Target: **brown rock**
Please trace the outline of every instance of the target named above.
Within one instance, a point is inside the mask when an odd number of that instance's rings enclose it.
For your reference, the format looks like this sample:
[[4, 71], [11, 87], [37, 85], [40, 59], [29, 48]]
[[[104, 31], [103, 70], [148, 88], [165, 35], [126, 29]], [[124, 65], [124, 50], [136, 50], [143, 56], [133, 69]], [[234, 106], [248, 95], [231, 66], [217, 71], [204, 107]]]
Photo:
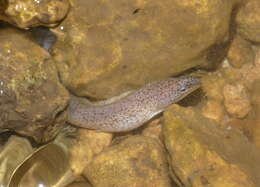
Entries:
[[67, 104], [69, 97], [67, 90], [60, 84], [56, 70], [55, 65], [47, 52], [28, 39], [20, 32], [10, 29], [2, 29], [0, 32], [0, 39], [1, 43], [0, 50], [0, 101], [1, 105], [0, 114], [0, 131], [7, 129], [13, 130], [24, 135], [33, 137], [37, 142], [47, 141], [54, 137], [62, 126], [63, 126], [65, 118], [62, 112]]
[[162, 139], [162, 123], [160, 118], [152, 120], [143, 128], [145, 129], [143, 129], [141, 134], [144, 136], [152, 137], [158, 139], [161, 143]]
[[208, 118], [211, 119], [218, 121], [216, 122], [221, 122], [223, 119], [225, 113], [224, 108], [222, 103], [216, 100], [208, 100], [206, 104], [206, 105], [203, 106], [202, 111], [203, 115]]
[[238, 36], [236, 36], [232, 41], [227, 55], [228, 61], [232, 66], [237, 68], [241, 68], [243, 64], [248, 63], [253, 63], [254, 59], [254, 55], [253, 51], [249, 42]]
[[252, 105], [254, 108], [254, 114], [252, 122], [250, 125], [251, 125], [253, 140], [253, 141], [258, 148], [260, 148], [260, 94], [259, 96], [260, 90], [260, 79], [259, 79], [255, 81], [254, 82], [252, 90]]
[[115, 187], [131, 186], [140, 187], [138, 186], [161, 187], [170, 186], [170, 180], [168, 176], [168, 171], [166, 159], [165, 154], [161, 146], [156, 139], [148, 137], [138, 136], [132, 136], [115, 145], [114, 145], [100, 153], [88, 166], [85, 170], [84, 174], [94, 187], [116, 186]]
[[260, 79], [260, 48], [256, 50], [255, 51], [255, 59], [253, 64], [246, 64], [244, 65], [238, 70], [240, 74], [240, 82], [241, 82], [248, 87], [251, 88], [254, 81], [258, 79]]
[[236, 18], [238, 33], [246, 39], [248, 39], [255, 42], [260, 42], [260, 13], [259, 15], [260, 9], [260, 1], [258, 0], [249, 0], [239, 11]]
[[169, 0], [159, 1], [153, 0], [148, 3], [145, 1], [127, 1], [123, 3], [119, 0], [114, 1], [72, 0], [72, 7], [70, 13], [65, 21], [55, 31], [60, 37], [60, 42], [57, 43], [55, 54], [62, 80], [69, 89], [78, 95], [99, 98], [107, 98], [121, 93], [127, 90], [139, 87], [150, 81], [157, 79], [161, 79], [179, 73], [203, 63], [207, 63], [205, 56], [208, 50], [216, 43], [221, 43], [227, 38], [229, 27], [230, 16], [234, 5], [238, 2], [237, 0], [223, 1], [216, 0], [196, 1], [187, 1]]
[[71, 167], [75, 174], [76, 175], [81, 175], [85, 167], [88, 167], [88, 165], [96, 155], [102, 151], [104, 149], [109, 146], [112, 140], [112, 134], [110, 133], [96, 132], [98, 131], [83, 129], [79, 129], [77, 135], [77, 139], [76, 141], [70, 149], [71, 159]]
[[[228, 128], [232, 127], [241, 130], [251, 141], [253, 137], [258, 137], [258, 135], [254, 136], [255, 132], [257, 131], [255, 127], [258, 123], [256, 119], [257, 112], [254, 106], [255, 101], [253, 101], [252, 92], [254, 89], [254, 82], [260, 79], [260, 52], [259, 47], [253, 45], [252, 49], [254, 58], [254, 61], [245, 63], [239, 68], [230, 65], [228, 60], [224, 60], [221, 67], [216, 71], [208, 74], [208, 76], [202, 78], [202, 88], [208, 100], [202, 103], [202, 112], [205, 117], [218, 121], [221, 126]], [[224, 90], [224, 86], [228, 86]]]
[[246, 116], [250, 111], [251, 110], [251, 106], [249, 94], [245, 87], [241, 84], [237, 83], [238, 84], [226, 84], [223, 89], [224, 100], [224, 104], [226, 109], [229, 114], [238, 118], [242, 118]]
[[223, 99], [223, 97], [222, 90], [225, 83], [225, 79], [221, 76], [216, 73], [214, 74], [209, 74], [209, 76], [203, 78], [202, 81], [202, 88], [204, 91], [207, 97], [214, 100], [218, 101], [222, 101]]
[[237, 68], [227, 67], [222, 69], [217, 73], [220, 74], [226, 81], [227, 82], [236, 83], [238, 82], [244, 85], [248, 88], [252, 88], [252, 84], [255, 80], [260, 79], [260, 48], [258, 47], [254, 47], [254, 54], [253, 56], [255, 57], [253, 63], [247, 63], [243, 65], [242, 66], [241, 68]]
[[222, 66], [219, 70], [218, 72], [217, 70], [218, 75], [222, 77], [225, 81], [225, 83], [230, 82], [235, 82], [241, 79], [240, 75], [241, 76], [238, 70], [239, 70], [238, 68], [234, 68], [229, 62], [228, 59], [227, 59], [223, 60], [223, 61], [221, 65]]
[[260, 185], [258, 174], [260, 170], [259, 163], [260, 153], [253, 144], [249, 143], [245, 137], [235, 129], [231, 129], [223, 128], [213, 121], [202, 116], [199, 111], [191, 108], [183, 108], [173, 104], [164, 114], [163, 134], [165, 138], [165, 142], [170, 158], [170, 165], [172, 170], [173, 178], [178, 179], [182, 186], [192, 186], [196, 187], [209, 186], [219, 186], [244, 187], [253, 186], [255, 187]]
[[51, 27], [55, 26], [60, 23], [63, 18], [67, 15], [69, 8], [69, 4], [68, 0], [7, 0], [0, 3], [0, 19], [10, 23], [20, 28], [25, 28], [37, 26], [46, 26]]
[[260, 90], [260, 79], [256, 79], [253, 83], [252, 90], [252, 100], [251, 98], [252, 104], [256, 110], [260, 110], [260, 94], [259, 96]]

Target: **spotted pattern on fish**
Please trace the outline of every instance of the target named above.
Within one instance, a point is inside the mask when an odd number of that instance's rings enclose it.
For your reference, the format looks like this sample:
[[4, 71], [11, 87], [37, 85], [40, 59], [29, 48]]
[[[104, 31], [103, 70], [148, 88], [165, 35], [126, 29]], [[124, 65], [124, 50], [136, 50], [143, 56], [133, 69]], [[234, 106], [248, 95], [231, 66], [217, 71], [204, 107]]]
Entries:
[[73, 96], [70, 101], [68, 113], [68, 122], [76, 126], [90, 129], [94, 129], [106, 132], [118, 132], [129, 131], [139, 127], [156, 115], [164, 110], [168, 106], [179, 101], [186, 96], [195, 90], [200, 87], [200, 79], [193, 77], [183, 76], [178, 78], [170, 78], [163, 80], [150, 83], [135, 92], [111, 102], [106, 102], [109, 104], [101, 104], [81, 101], [82, 99]]

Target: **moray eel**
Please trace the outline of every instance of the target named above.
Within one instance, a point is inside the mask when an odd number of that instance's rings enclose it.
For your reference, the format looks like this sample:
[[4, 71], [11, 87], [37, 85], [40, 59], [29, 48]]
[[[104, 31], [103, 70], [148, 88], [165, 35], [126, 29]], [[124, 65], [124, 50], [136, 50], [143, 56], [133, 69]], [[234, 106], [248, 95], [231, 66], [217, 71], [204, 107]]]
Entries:
[[200, 82], [199, 78], [183, 76], [178, 78], [169, 78], [164, 80], [153, 82], [134, 92], [121, 95], [106, 101], [94, 103], [89, 102], [88, 100], [73, 96], [70, 100], [68, 111], [68, 122], [76, 126], [91, 129], [93, 129], [105, 132], [120, 132], [129, 131], [139, 127], [156, 115], [164, 110], [168, 106], [179, 101], [192, 92], [200, 87]]

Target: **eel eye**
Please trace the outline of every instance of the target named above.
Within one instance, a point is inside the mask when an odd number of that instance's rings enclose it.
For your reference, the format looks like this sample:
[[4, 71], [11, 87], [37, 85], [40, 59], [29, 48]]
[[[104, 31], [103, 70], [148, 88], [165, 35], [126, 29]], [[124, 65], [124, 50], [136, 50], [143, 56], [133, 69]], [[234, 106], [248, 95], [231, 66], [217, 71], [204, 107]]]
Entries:
[[182, 87], [180, 89], [181, 92], [185, 92], [186, 90], [186, 88]]

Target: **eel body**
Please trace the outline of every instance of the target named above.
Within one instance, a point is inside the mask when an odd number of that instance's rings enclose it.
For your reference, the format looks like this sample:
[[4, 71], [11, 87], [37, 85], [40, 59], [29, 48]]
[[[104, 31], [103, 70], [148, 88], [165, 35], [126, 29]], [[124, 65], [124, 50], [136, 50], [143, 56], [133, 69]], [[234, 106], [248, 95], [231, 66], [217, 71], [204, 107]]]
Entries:
[[92, 103], [84, 99], [76, 97], [71, 98], [68, 111], [68, 122], [76, 126], [90, 129], [94, 129], [106, 132], [120, 132], [129, 131], [139, 127], [143, 124], [162, 111], [171, 104], [177, 102], [201, 86], [198, 78], [184, 76], [177, 78], [169, 78], [164, 80], [153, 82], [134, 92], [126, 95], [119, 96], [109, 101], [96, 103]]

